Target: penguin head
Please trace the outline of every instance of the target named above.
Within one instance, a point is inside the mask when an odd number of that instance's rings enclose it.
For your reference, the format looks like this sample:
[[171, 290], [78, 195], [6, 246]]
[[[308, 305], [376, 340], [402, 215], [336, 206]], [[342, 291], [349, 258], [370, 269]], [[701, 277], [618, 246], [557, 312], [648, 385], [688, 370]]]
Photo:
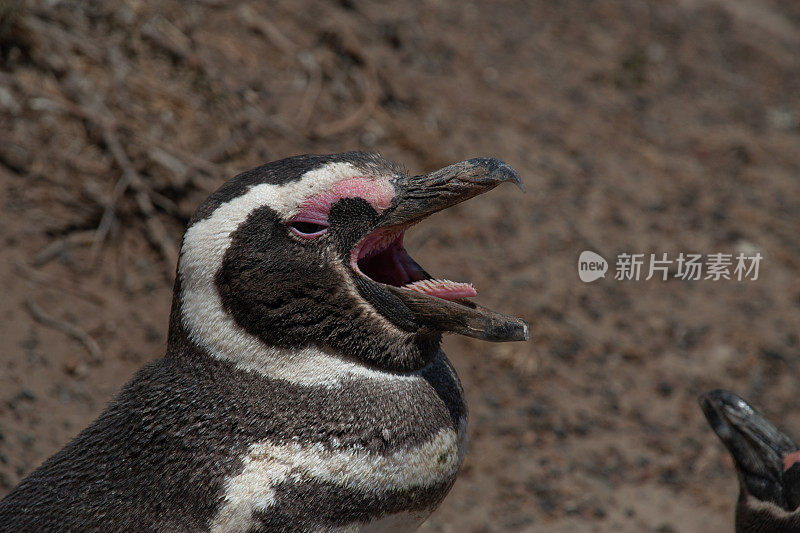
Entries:
[[793, 440], [779, 430], [762, 415], [756, 411], [744, 400], [732, 392], [724, 390], [714, 390], [705, 394], [699, 399], [700, 405], [711, 427], [729, 451], [734, 461], [740, 486], [740, 496], [736, 513], [737, 531], [796, 531], [800, 526], [800, 452]]
[[434, 279], [411, 258], [402, 245], [405, 230], [430, 215], [508, 181], [521, 186], [520, 178], [511, 167], [495, 159], [471, 159], [422, 176], [409, 177], [397, 166], [374, 154], [354, 152], [332, 155], [304, 155], [284, 159], [247, 171], [226, 182], [198, 208], [185, 233], [178, 267], [170, 343], [182, 336], [216, 354], [252, 349], [256, 344], [276, 349], [325, 348], [379, 369], [408, 372], [422, 367], [436, 354], [442, 333], [453, 332], [489, 340], [524, 340], [529, 336], [526, 322], [487, 310], [465, 299], [477, 293], [470, 284]]

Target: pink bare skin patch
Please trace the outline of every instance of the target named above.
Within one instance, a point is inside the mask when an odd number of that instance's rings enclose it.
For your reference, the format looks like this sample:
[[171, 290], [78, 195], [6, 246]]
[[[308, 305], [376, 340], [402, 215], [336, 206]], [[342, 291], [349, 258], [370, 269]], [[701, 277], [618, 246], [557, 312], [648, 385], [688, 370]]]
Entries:
[[800, 450], [792, 452], [786, 454], [783, 458], [783, 466], [785, 472], [787, 470], [798, 461], [800, 461]]
[[361, 198], [367, 201], [378, 213], [382, 213], [390, 204], [395, 195], [395, 191], [392, 185], [385, 179], [375, 179], [363, 177], [354, 177], [338, 181], [330, 190], [307, 198], [300, 207], [299, 213], [291, 220], [327, 225], [329, 212], [332, 205], [343, 198]]
[[[354, 272], [378, 282], [447, 300], [455, 300], [477, 296], [477, 292], [471, 284], [430, 278], [405, 250], [402, 244], [407, 225], [379, 229], [364, 237], [351, 252], [350, 263]], [[329, 224], [328, 218], [331, 206], [341, 199], [357, 197], [366, 200], [379, 214], [390, 206], [395, 194], [394, 188], [388, 180], [354, 177], [341, 180], [329, 190], [307, 198], [300, 207], [298, 213], [291, 219], [290, 227], [295, 234], [304, 239], [313, 239], [325, 233]]]

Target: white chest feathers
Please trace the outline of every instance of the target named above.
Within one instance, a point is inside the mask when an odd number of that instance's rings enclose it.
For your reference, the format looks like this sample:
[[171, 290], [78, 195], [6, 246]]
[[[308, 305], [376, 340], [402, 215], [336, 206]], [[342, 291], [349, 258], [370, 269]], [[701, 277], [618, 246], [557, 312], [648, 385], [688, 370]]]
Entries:
[[[466, 444], [466, 419], [461, 419], [457, 432], [451, 428], [441, 429], [429, 440], [415, 447], [399, 449], [384, 455], [358, 448], [332, 448], [317, 444], [294, 442], [279, 445], [268, 442], [257, 443], [250, 446], [241, 471], [225, 480], [223, 501], [211, 524], [211, 531], [215, 533], [245, 531], [259, 526], [258, 516], [269, 513], [271, 507], [279, 505], [279, 486], [312, 483], [334, 493], [319, 496], [336, 502], [337, 488], [341, 488], [342, 506], [348, 505], [348, 494], [379, 495], [436, 486], [454, 479], [463, 460]], [[348, 532], [415, 531], [434, 509], [425, 509], [412, 509], [402, 512], [375, 516], [367, 522], [358, 522], [335, 527], [320, 525], [318, 530]]]

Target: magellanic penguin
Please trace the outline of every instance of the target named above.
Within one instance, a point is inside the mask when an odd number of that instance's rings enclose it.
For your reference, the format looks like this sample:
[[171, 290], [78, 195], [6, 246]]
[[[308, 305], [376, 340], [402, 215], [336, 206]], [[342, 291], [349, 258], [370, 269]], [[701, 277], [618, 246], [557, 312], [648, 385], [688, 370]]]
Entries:
[[305, 155], [280, 160], [243, 173], [224, 184], [197, 209], [185, 233], [178, 264], [166, 355], [141, 369], [93, 424], [26, 478], [0, 504], [0, 531], [210, 531], [214, 532], [297, 531], [410, 531], [426, 519], [451, 488], [464, 456], [467, 413], [458, 376], [440, 348], [441, 334], [451, 332], [493, 341], [527, 340], [528, 323], [491, 311], [466, 300], [477, 293], [470, 284], [431, 278], [403, 248], [404, 230], [430, 215], [509, 181], [521, 186], [519, 175], [503, 161], [485, 158], [472, 159], [414, 178], [377, 155], [353, 152], [335, 155]]
[[735, 519], [737, 533], [779, 533], [800, 532], [800, 451], [795, 443], [737, 395], [726, 390], [716, 390], [705, 394], [699, 400], [703, 411], [712, 428], [728, 449], [734, 460], [740, 487], [740, 495], [737, 503]]

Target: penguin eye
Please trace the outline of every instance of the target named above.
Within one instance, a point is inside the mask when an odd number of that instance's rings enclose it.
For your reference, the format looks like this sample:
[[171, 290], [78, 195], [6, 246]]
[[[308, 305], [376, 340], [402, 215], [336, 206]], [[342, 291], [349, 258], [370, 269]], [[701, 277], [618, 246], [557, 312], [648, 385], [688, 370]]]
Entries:
[[289, 227], [292, 232], [301, 237], [308, 239], [315, 238], [327, 232], [328, 226], [314, 222], [296, 220], [289, 223]]

